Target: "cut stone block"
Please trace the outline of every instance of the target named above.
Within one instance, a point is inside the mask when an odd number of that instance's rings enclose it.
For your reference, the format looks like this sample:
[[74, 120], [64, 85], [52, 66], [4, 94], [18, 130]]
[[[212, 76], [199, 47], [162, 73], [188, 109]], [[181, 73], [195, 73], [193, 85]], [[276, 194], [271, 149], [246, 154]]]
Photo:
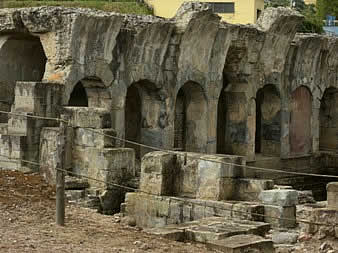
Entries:
[[332, 182], [327, 185], [327, 196], [328, 208], [338, 209], [338, 182]]
[[65, 115], [66, 114], [70, 115], [70, 124], [75, 127], [86, 128], [94, 128], [96, 129], [109, 128], [111, 127], [111, 123], [110, 112], [107, 110], [103, 108], [99, 108], [77, 107], [64, 107], [65, 111]]
[[264, 204], [271, 205], [275, 205], [279, 206], [286, 207], [294, 206], [298, 204], [298, 192], [295, 190], [281, 190], [283, 189], [278, 190], [274, 189], [276, 190], [272, 190], [262, 191], [260, 195], [259, 194], [259, 198], [263, 203]]
[[295, 206], [289, 207], [285, 207], [269, 205], [265, 205], [264, 208], [265, 212], [265, 216], [264, 221], [270, 223], [273, 227], [292, 228], [296, 226], [296, 208]]
[[237, 235], [221, 240], [206, 243], [208, 248], [214, 250], [218, 250], [222, 252], [229, 253], [238, 253], [251, 252], [255, 252], [274, 253], [275, 251], [273, 246], [273, 242], [271, 240], [267, 240], [259, 236], [255, 235]]

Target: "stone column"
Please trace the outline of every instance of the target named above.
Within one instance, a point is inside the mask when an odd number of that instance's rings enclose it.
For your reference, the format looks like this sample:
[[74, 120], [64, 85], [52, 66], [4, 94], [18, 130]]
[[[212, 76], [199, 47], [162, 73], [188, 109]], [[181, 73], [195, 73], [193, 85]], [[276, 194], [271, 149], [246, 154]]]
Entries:
[[218, 100], [214, 99], [210, 100], [209, 99], [208, 106], [208, 123], [208, 127], [207, 146], [207, 153], [212, 154], [217, 152], [217, 116]]
[[319, 151], [319, 147], [320, 129], [320, 105], [314, 105], [312, 109], [312, 148], [312, 153], [317, 152]]
[[280, 153], [281, 158], [288, 158], [290, 155], [290, 113], [289, 100], [286, 96], [282, 99], [281, 116], [281, 155]]

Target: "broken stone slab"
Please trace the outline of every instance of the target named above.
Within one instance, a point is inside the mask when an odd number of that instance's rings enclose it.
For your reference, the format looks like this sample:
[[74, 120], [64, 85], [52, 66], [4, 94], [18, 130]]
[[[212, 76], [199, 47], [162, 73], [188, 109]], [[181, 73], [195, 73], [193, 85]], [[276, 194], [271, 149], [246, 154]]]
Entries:
[[264, 209], [265, 214], [264, 221], [270, 223], [273, 227], [282, 228], [292, 228], [296, 226], [296, 207], [294, 206], [290, 207], [286, 207], [271, 205], [266, 205], [265, 204]]
[[207, 248], [214, 250], [218, 250], [222, 252], [229, 253], [234, 253], [255, 252], [273, 253], [275, 252], [272, 241], [256, 235], [236, 235], [225, 239], [221, 240], [212, 241], [207, 243]]
[[293, 244], [297, 242], [299, 235], [299, 233], [291, 232], [274, 232], [272, 235], [272, 241], [276, 244]]
[[307, 190], [305, 191], [298, 191], [298, 200], [299, 204], [314, 203], [316, 203], [315, 199], [314, 199], [312, 190]]
[[185, 239], [185, 234], [184, 230], [180, 229], [178, 229], [165, 227], [163, 228], [155, 228], [143, 230], [146, 233], [159, 236], [166, 239], [176, 241], [184, 241]]
[[289, 207], [294, 206], [298, 204], [298, 192], [295, 190], [286, 190], [282, 189], [278, 190], [274, 189], [275, 190], [270, 190], [262, 191], [259, 196], [259, 198], [262, 202], [263, 204], [270, 205], [274, 205], [284, 207]]
[[259, 222], [248, 221], [240, 220], [233, 220], [228, 218], [218, 217], [210, 217], [180, 224], [174, 224], [168, 225], [162, 228], [157, 228], [147, 229], [146, 232], [163, 236], [169, 239], [178, 240], [187, 240], [204, 243], [211, 242], [233, 236], [233, 235], [246, 234], [251, 234], [260, 235], [264, 236], [271, 228], [270, 224]]
[[247, 230], [237, 226], [227, 226], [229, 227], [224, 226], [215, 224], [214, 225], [204, 226], [194, 226], [185, 230], [185, 235], [187, 240], [203, 243], [211, 242], [211, 241], [224, 239], [226, 238], [234, 235], [245, 234]]
[[220, 217], [210, 217], [201, 219], [192, 223], [185, 223], [181, 226], [189, 226], [184, 228], [185, 232], [186, 239], [189, 240], [203, 243], [215, 240], [220, 240], [234, 235], [243, 234], [254, 234], [264, 236], [271, 228], [270, 224], [259, 222], [241, 220], [231, 219]]
[[315, 223], [332, 224], [332, 226], [327, 226], [312, 224], [308, 224], [304, 228], [305, 232], [310, 234], [313, 235], [319, 236], [324, 238], [326, 236], [338, 238], [338, 226], [334, 224], [338, 224], [338, 211], [337, 209], [327, 208], [315, 208], [310, 211], [310, 215], [308, 216], [306, 220]]
[[338, 209], [338, 182], [332, 182], [327, 185], [327, 200], [328, 208]]

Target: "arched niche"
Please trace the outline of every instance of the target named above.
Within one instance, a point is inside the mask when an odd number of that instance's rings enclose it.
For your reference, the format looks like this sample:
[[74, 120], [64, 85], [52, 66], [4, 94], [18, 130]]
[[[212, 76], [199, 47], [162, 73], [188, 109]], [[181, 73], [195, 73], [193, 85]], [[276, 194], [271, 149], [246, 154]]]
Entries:
[[271, 85], [267, 85], [257, 91], [256, 98], [256, 122], [255, 145], [255, 152], [260, 153], [266, 155], [280, 155], [280, 149], [281, 141], [280, 143], [281, 133], [281, 101], [279, 93], [275, 86]]
[[247, 151], [247, 100], [246, 95], [244, 91], [247, 87], [247, 84], [243, 83], [236, 83], [228, 86], [228, 88], [222, 90], [219, 99], [218, 103], [217, 122], [217, 153], [229, 154], [246, 155]]
[[[137, 85], [131, 85], [127, 91], [125, 107], [125, 136], [126, 140], [135, 142], [140, 143], [141, 141], [141, 136], [142, 104], [141, 99]], [[127, 142], [124, 146], [134, 149], [136, 158], [140, 159], [141, 157], [140, 150], [140, 146], [132, 144]]]
[[[19, 34], [3, 37], [0, 39], [0, 87], [1, 91], [0, 98], [0, 110], [9, 111], [14, 99], [14, 89], [17, 81], [41, 81], [43, 77], [47, 60], [43, 47], [39, 38], [37, 37], [26, 34]], [[2, 114], [0, 117], [0, 123], [6, 123], [8, 119], [7, 115]]]
[[207, 101], [203, 90], [201, 86], [194, 82], [188, 82], [179, 90], [176, 99], [175, 110], [174, 134], [175, 133], [174, 149], [195, 152], [206, 152], [207, 142], [207, 136], [208, 128], [207, 123], [208, 119], [207, 110]]
[[326, 89], [321, 100], [320, 111], [320, 116], [319, 114], [320, 122], [320, 127], [319, 146], [320, 150], [337, 151], [338, 149], [338, 88], [330, 88]]
[[[154, 147], [163, 148], [164, 144], [163, 140], [165, 136], [164, 131], [167, 125], [166, 121], [165, 96], [164, 91], [159, 89], [155, 84], [148, 80], [141, 80], [128, 87], [125, 102], [125, 136], [127, 140], [133, 141]], [[154, 150], [137, 145], [125, 143], [127, 147], [135, 148], [136, 158], [140, 159], [144, 154]]]
[[104, 108], [110, 111], [112, 103], [111, 95], [109, 89], [105, 87], [104, 83], [99, 78], [95, 77], [87, 77], [77, 82], [72, 91], [69, 99], [68, 106], [82, 107], [99, 108]]
[[290, 147], [290, 151], [292, 155], [296, 155], [309, 154], [312, 150], [312, 125], [311, 121], [312, 115], [312, 96], [311, 92], [308, 88], [304, 86], [300, 86], [295, 90], [291, 93], [290, 114], [290, 124], [289, 128], [290, 134], [289, 133], [290, 141], [289, 139]]
[[71, 93], [70, 98], [68, 104], [68, 106], [77, 107], [88, 107], [88, 98], [87, 93], [82, 83], [80, 82], [78, 82], [73, 89], [73, 90]]

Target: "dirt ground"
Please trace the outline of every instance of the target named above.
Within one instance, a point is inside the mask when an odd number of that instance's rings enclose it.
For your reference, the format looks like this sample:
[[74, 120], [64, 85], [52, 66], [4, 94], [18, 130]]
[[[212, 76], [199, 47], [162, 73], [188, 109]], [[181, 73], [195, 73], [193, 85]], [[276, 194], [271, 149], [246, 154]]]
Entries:
[[55, 191], [45, 183], [39, 175], [26, 175], [20, 172], [0, 171], [0, 252], [36, 252], [40, 253], [45, 252], [70, 252], [74, 253], [79, 252], [93, 252], [97, 253], [118, 252], [171, 252], [175, 253], [194, 252], [208, 252], [203, 245], [197, 244], [174, 242], [144, 233], [138, 229], [125, 226], [118, 223], [114, 223], [113, 217], [101, 215], [95, 211], [75, 206], [67, 206], [66, 213], [66, 227], [60, 227], [55, 225]]
[[[92, 252], [96, 253], [121, 252], [135, 253], [142, 252], [157, 252], [188, 253], [196, 252], [200, 253], [209, 252], [203, 245], [192, 243], [182, 243], [171, 241], [147, 234], [136, 228], [129, 227], [115, 222], [114, 216], [104, 216], [93, 210], [87, 209], [72, 205], [67, 206], [66, 213], [66, 227], [55, 226], [55, 190], [47, 185], [38, 174], [25, 174], [18, 172], [0, 170], [0, 253], [15, 252], [35, 252], [39, 253], [46, 252]], [[293, 249], [277, 251], [278, 252], [324, 252], [318, 250], [324, 241], [312, 239], [305, 242], [294, 245]], [[337, 242], [326, 240], [335, 247]]]

